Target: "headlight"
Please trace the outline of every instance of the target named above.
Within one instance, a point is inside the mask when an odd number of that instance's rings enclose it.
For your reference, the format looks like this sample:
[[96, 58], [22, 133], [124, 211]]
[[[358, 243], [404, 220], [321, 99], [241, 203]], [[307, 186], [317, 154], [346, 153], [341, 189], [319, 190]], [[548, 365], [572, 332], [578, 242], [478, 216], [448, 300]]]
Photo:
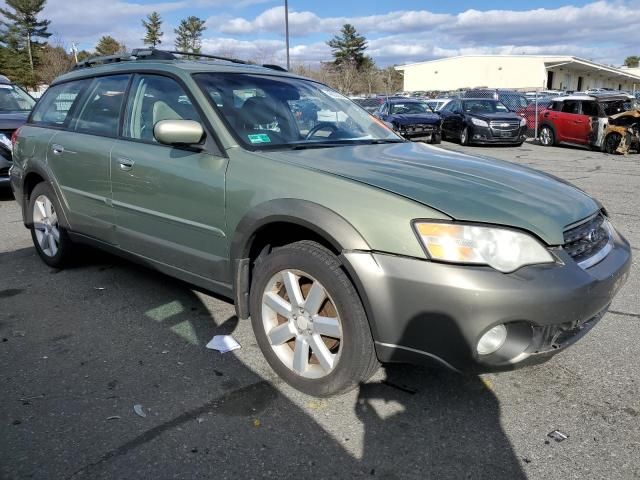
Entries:
[[522, 127], [527, 125], [527, 121], [526, 118], [522, 118], [520, 122], [520, 126]]
[[549, 263], [554, 263], [554, 259], [544, 246], [531, 236], [522, 232], [501, 228], [495, 228], [456, 224], [416, 222], [415, 227], [422, 242], [432, 259], [446, 262], [466, 264], [479, 264], [488, 265], [504, 273], [512, 272], [525, 265]]
[[488, 122], [487, 122], [483, 120], [472, 117], [471, 120], [472, 124], [482, 127], [489, 127]]

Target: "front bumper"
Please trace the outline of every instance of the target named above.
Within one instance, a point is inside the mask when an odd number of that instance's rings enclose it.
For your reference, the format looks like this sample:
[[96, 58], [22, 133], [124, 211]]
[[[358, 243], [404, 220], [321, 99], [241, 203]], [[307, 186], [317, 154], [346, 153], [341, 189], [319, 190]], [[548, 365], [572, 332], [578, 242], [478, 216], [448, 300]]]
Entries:
[[527, 127], [523, 126], [511, 131], [508, 130], [503, 133], [495, 129], [487, 127], [482, 127], [471, 125], [469, 140], [471, 143], [482, 144], [519, 144], [526, 140], [526, 135]]
[[[488, 267], [453, 265], [378, 253], [350, 252], [342, 254], [363, 298], [370, 320], [378, 357], [383, 362], [423, 363], [434, 359], [456, 370], [487, 371], [513, 368], [518, 365], [543, 361], [580, 339], [602, 316], [615, 295], [626, 281], [631, 262], [629, 242], [614, 232], [614, 248], [601, 262], [586, 270], [581, 269], [562, 249], [555, 251], [561, 262], [553, 265], [526, 266], [511, 274], [503, 274]], [[483, 334], [498, 324], [507, 324], [508, 336], [504, 346], [492, 355], [481, 356], [477, 354], [476, 345]]]
[[430, 139], [434, 137], [434, 135], [441, 135], [441, 126], [438, 124], [419, 124], [415, 125], [402, 125], [397, 128], [396, 132], [406, 139], [426, 138]]

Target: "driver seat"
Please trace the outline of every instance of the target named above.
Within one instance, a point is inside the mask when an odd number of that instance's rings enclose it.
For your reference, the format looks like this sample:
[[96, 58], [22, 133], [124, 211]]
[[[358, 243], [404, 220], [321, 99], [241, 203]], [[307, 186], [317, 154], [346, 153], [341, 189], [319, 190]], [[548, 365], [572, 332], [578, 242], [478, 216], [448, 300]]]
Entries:
[[256, 96], [247, 99], [239, 110], [238, 126], [243, 132], [248, 133], [259, 131], [269, 132], [269, 126], [275, 123], [280, 130], [270, 130], [282, 137], [282, 142], [297, 141], [293, 120], [290, 110], [287, 114], [286, 108], [272, 99], [265, 97]]

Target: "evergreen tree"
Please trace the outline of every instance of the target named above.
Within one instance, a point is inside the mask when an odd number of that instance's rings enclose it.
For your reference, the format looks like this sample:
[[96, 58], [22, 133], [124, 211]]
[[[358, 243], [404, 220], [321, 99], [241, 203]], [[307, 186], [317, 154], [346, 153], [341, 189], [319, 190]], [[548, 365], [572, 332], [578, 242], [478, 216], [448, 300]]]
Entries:
[[367, 47], [366, 39], [363, 35], [358, 34], [354, 26], [350, 24], [344, 24], [339, 35], [334, 36], [334, 38], [327, 42], [328, 46], [332, 49], [332, 53], [334, 58], [334, 64], [338, 67], [347, 64], [354, 65], [358, 70], [366, 63], [373, 62], [364, 53]]
[[155, 11], [148, 15], [146, 20], [142, 19], [142, 23], [146, 30], [146, 34], [143, 40], [145, 45], [149, 45], [154, 48], [158, 45], [162, 43], [163, 32], [161, 30], [162, 21], [160, 15]]
[[202, 44], [201, 40], [204, 30], [206, 30], [205, 21], [195, 16], [190, 16], [186, 19], [181, 20], [180, 25], [174, 31], [176, 35], [175, 46], [179, 51], [186, 52], [200, 53]]
[[104, 36], [99, 39], [95, 49], [97, 54], [103, 56], [114, 55], [124, 50], [124, 45], [120, 43], [114, 38], [110, 36]]
[[3, 65], [14, 79], [27, 86], [35, 86], [35, 68], [38, 63], [39, 54], [45, 44], [37, 39], [45, 40], [52, 35], [48, 32], [49, 20], [42, 20], [38, 18], [47, 0], [5, 0], [6, 8], [0, 8], [0, 36], [0, 44], [5, 48], [5, 58], [8, 63]]

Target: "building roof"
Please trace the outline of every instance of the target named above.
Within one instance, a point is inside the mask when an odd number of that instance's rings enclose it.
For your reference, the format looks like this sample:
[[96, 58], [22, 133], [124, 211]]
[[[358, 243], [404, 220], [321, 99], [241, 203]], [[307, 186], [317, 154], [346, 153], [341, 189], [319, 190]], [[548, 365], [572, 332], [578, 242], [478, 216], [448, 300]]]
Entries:
[[545, 63], [546, 68], [550, 68], [573, 64], [581, 66], [588, 70], [595, 70], [625, 77], [634, 80], [640, 80], [640, 75], [630, 71], [598, 63], [588, 60], [573, 56], [559, 55], [459, 55], [461, 56], [446, 57], [428, 61], [413, 63], [397, 66], [395, 70], [403, 70], [408, 67], [438, 62], [447, 61], [464, 58], [494, 58], [498, 59], [511, 58], [532, 58], [539, 59]]

